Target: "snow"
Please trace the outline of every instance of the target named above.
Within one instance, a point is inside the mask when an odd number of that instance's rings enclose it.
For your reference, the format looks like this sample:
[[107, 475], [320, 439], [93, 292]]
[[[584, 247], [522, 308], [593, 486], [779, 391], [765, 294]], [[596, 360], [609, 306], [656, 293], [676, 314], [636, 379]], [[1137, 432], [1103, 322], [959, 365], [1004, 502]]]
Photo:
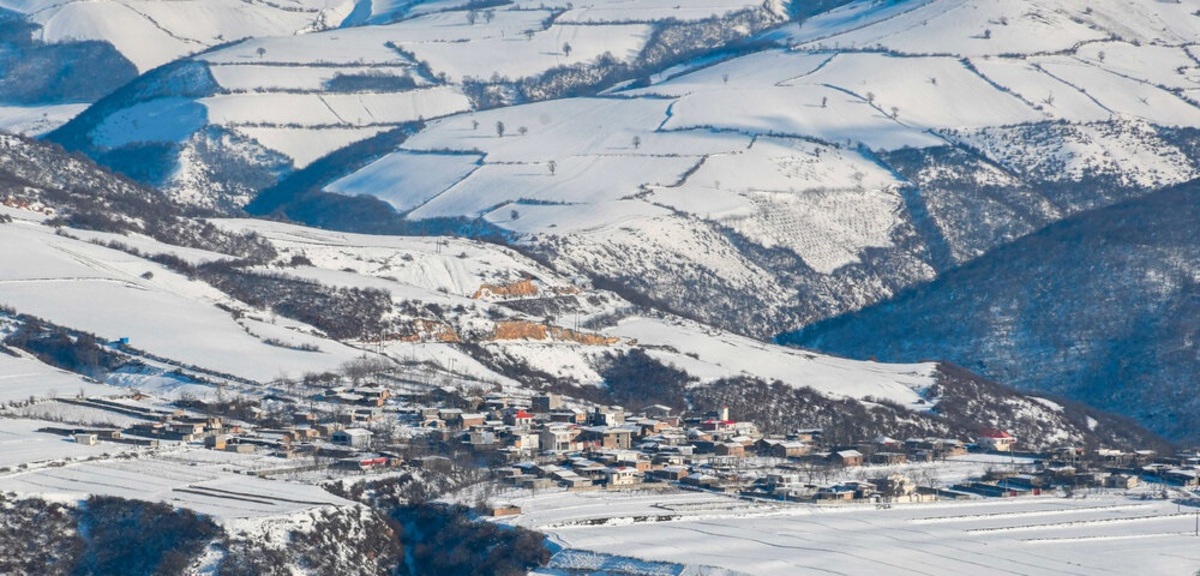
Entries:
[[1144, 119], [1164, 126], [1200, 126], [1200, 110], [1177, 96], [1158, 87], [1119, 75], [1101, 68], [1086, 64], [1076, 59], [1063, 57], [1038, 58], [1037, 63], [1048, 73], [1073, 86], [1086, 87], [1087, 94], [1112, 113]]
[[132, 144], [150, 142], [175, 142], [184, 140], [206, 124], [206, 108], [189, 99], [181, 98], [163, 98], [133, 105], [119, 110], [107, 116], [92, 132], [92, 136], [97, 144], [107, 147], [120, 147]]
[[[447, 150], [478, 151], [486, 155], [486, 161], [492, 163], [534, 162], [589, 154], [594, 155], [700, 155], [713, 149], [728, 150], [732, 146], [745, 147], [735, 139], [700, 135], [677, 140], [672, 135], [654, 133], [654, 128], [668, 118], [669, 101], [649, 99], [573, 98], [485, 111], [439, 120], [405, 142], [404, 149], [427, 151]], [[505, 125], [505, 136], [500, 137], [497, 132], [497, 121]], [[635, 150], [632, 140], [635, 135], [643, 139], [641, 145]], [[521, 134], [520, 127], [526, 127], [527, 133]]]
[[900, 58], [875, 54], [842, 54], [802, 80], [793, 80], [788, 84], [818, 84], [838, 86], [868, 100], [873, 92], [875, 98], [873, 106], [890, 115], [896, 108], [900, 123], [929, 128], [984, 126], [1014, 124], [1041, 120], [1042, 116], [1022, 101], [996, 89], [964, 67], [959, 59], [938, 57]]
[[32, 137], [39, 136], [55, 129], [69, 121], [89, 106], [85, 104], [76, 104], [72, 103], [43, 106], [16, 106], [0, 105], [0, 131]]
[[902, 207], [902, 198], [889, 188], [902, 184], [892, 174], [860, 154], [798, 140], [759, 138], [750, 149], [738, 154], [712, 156], [680, 186], [656, 189], [651, 197], [654, 201], [684, 212], [719, 221], [765, 247], [783, 246], [797, 254], [813, 269], [827, 274], [844, 265], [859, 261], [858, 257], [867, 247], [886, 247], [891, 245], [891, 233], [898, 222], [896, 214]]
[[466, 110], [470, 104], [458, 89], [450, 87], [436, 87], [392, 94], [365, 93], [361, 94], [238, 94], [214, 96], [198, 101], [207, 108], [210, 121], [220, 125], [261, 124], [289, 125], [296, 124], [303, 126], [397, 124], [414, 120], [421, 117], [432, 118]]
[[290, 35], [329, 21], [335, 24], [348, 13], [351, 2], [336, 3], [323, 0], [303, 0], [285, 7], [270, 3], [250, 3], [233, 0], [184, 0], [166, 3], [149, 0], [113, 0], [79, 1], [38, 0], [34, 1], [6, 0], [2, 6], [32, 16], [33, 21], [42, 25], [41, 39], [47, 42], [94, 40], [110, 42], [142, 72], [179, 58], [231, 40], [251, 36]]
[[299, 127], [255, 127], [239, 126], [232, 129], [237, 133], [253, 139], [265, 147], [277, 151], [291, 159], [294, 168], [302, 169], [318, 159], [334, 151], [354, 143], [374, 136], [394, 128], [393, 126], [347, 127], [315, 127], [311, 128]]
[[283, 66], [253, 63], [243, 64], [220, 64], [212, 63], [209, 68], [215, 80], [224, 88], [230, 91], [316, 91], [323, 90], [329, 81], [340, 75], [349, 76], [357, 75], [364, 76], [407, 77], [420, 84], [418, 79], [408, 66], [322, 66], [318, 65], [304, 66]]
[[[639, 200], [620, 200], [611, 202], [601, 202], [588, 205], [586, 210], [581, 210], [577, 204], [564, 205], [524, 204], [507, 203], [483, 216], [487, 221], [518, 233], [526, 234], [545, 233], [549, 235], [564, 235], [581, 233], [600, 232], [636, 222], [668, 216], [672, 213], [664, 208], [647, 204]], [[512, 210], [517, 210], [519, 218], [513, 220]]]
[[[446, 115], [467, 110], [471, 104], [458, 88], [440, 86], [393, 93], [331, 94], [278, 92], [223, 94], [188, 103], [192, 106], [202, 105], [211, 123], [227, 127], [291, 158], [297, 170], [336, 150], [394, 128], [403, 123]], [[138, 114], [134, 106], [128, 110], [130, 114]], [[164, 100], [156, 100], [147, 105], [156, 104]]]
[[[622, 201], [641, 193], [647, 186], [675, 184], [706, 155], [742, 151], [749, 143], [747, 136], [696, 131], [657, 132], [652, 129], [666, 119], [670, 103], [661, 100], [600, 98], [560, 100], [453, 117], [431, 123], [428, 128], [407, 141], [401, 150], [326, 188], [347, 195], [370, 194], [383, 198], [400, 211], [412, 211], [410, 217], [421, 218], [487, 215], [488, 221], [512, 230], [557, 233], [614, 224], [637, 214], [652, 216], [663, 213], [661, 208], [642, 203]], [[604, 206], [592, 211], [572, 210], [568, 205]], [[505, 124], [505, 136], [498, 136], [496, 123]], [[519, 217], [513, 220], [511, 210], [517, 210]], [[462, 154], [437, 153], [448, 150]]]
[[473, 216], [484, 214], [498, 204], [522, 200], [538, 203], [594, 203], [615, 201], [635, 194], [641, 185], [668, 184], [681, 178], [697, 161], [693, 157], [665, 158], [603, 156], [571, 156], [556, 162], [555, 171], [551, 172], [549, 163], [527, 164], [484, 164], [463, 181], [427, 202], [410, 214], [411, 218], [418, 219], [464, 215]]
[[64, 400], [42, 401], [31, 405], [15, 407], [8, 411], [13, 417], [51, 422], [54, 427], [73, 427], [122, 428], [138, 423], [143, 423], [147, 420], [95, 407], [70, 403]]
[[[444, 72], [451, 81], [460, 81], [466, 77], [489, 78], [494, 74], [511, 79], [533, 76], [555, 67], [593, 61], [606, 53], [610, 53], [622, 61], [633, 59], [651, 32], [648, 25], [569, 26], [557, 25], [547, 30], [539, 30], [530, 37], [516, 33], [499, 38], [485, 38], [470, 42], [433, 42], [404, 44], [405, 49], [410, 50], [421, 60], [427, 60], [437, 72]], [[566, 55], [562, 49], [566, 43], [573, 49]]]
[[699, 20], [743, 10], [761, 7], [762, 3], [745, 0], [694, 0], [683, 3], [673, 0], [609, 0], [589, 3], [575, 2], [576, 7], [565, 12], [556, 22], [561, 23], [603, 23], [626, 22], [646, 22], [670, 19], [685, 21]]
[[[540, 277], [548, 286], [569, 287], [568, 283], [556, 279], [544, 269], [509, 249], [470, 240], [429, 237], [412, 237], [341, 233], [275, 222], [246, 219], [213, 220], [216, 225], [230, 230], [255, 232], [267, 238], [286, 252], [305, 255], [317, 266], [331, 272], [349, 268], [359, 275], [382, 278], [390, 282], [393, 290], [405, 287], [421, 289], [428, 300], [432, 294], [445, 301], [459, 303], [477, 291], [483, 283], [505, 283], [528, 277]], [[457, 295], [457, 300], [450, 300], [451, 295]]]
[[[130, 338], [132, 346], [173, 360], [262, 382], [285, 374], [330, 370], [362, 352], [330, 340], [321, 345], [321, 352], [306, 352], [271, 346], [248, 334], [229, 314], [212, 305], [229, 299], [206, 284], [194, 282], [159, 265], [117, 251], [55, 235], [48, 231], [22, 225], [0, 227], [0, 243], [7, 248], [0, 255], [0, 303], [56, 323], [93, 333], [105, 339]], [[142, 278], [143, 272], [153, 272], [153, 278]]]
[[1198, 63], [1190, 57], [1186, 48], [1175, 46], [1163, 46], [1146, 44], [1136, 45], [1125, 42], [1097, 42], [1080, 46], [1075, 57], [1112, 72], [1127, 76], [1170, 89], [1191, 89], [1200, 88], [1200, 77], [1197, 73]]
[[480, 156], [467, 154], [439, 154], [399, 151], [387, 155], [354, 173], [332, 183], [326, 187], [326, 191], [350, 195], [357, 195], [369, 191], [371, 195], [390, 204], [399, 212], [405, 212], [419, 206], [463, 179], [478, 167]]
[[[162, 502], [196, 511], [221, 520], [278, 516], [319, 507], [352, 504], [315, 486], [226, 472], [222, 460], [199, 466], [201, 462], [191, 458], [173, 459], [157, 457], [153, 454], [130, 460], [112, 460], [36, 469], [32, 471], [0, 477], [0, 490], [24, 494], [33, 494], [82, 499], [93, 494]], [[85, 447], [98, 454], [104, 452], [106, 445]], [[225, 457], [226, 453], [213, 453]]]
[[852, 81], [856, 88], [864, 90], [862, 94], [848, 93], [836, 87], [810, 83], [743, 91], [735, 88], [700, 91], [682, 97], [672, 109], [672, 115], [662, 128], [673, 130], [706, 127], [739, 131], [752, 134], [808, 136], [828, 142], [861, 142], [873, 149], [887, 149], [936, 146], [943, 142], [921, 130], [893, 120], [865, 100], [865, 76], [859, 76], [860, 81]]
[[[607, 330], [607, 334], [636, 339], [652, 355], [669, 361], [705, 381], [747, 374], [769, 381], [778, 380], [796, 387], [807, 386], [832, 397], [849, 397], [860, 399], [870, 396], [889, 399], [900, 404], [916, 408], [922, 390], [933, 384], [934, 364], [886, 364], [848, 360], [765, 343], [713, 329], [688, 321], [673, 321], [645, 318], [634, 318], [620, 323], [617, 327]], [[660, 350], [668, 346], [679, 353], [667, 353]]]
[[1029, 399], [1040, 404], [1056, 412], [1060, 412], [1060, 413], [1064, 411], [1064, 407], [1060, 404], [1046, 398], [1038, 397], [1034, 396], [1030, 396]]
[[119, 393], [121, 389], [99, 383], [76, 374], [55, 368], [39, 361], [27, 354], [19, 351], [13, 351], [16, 357], [0, 350], [0, 405], [13, 401], [23, 401], [33, 398], [47, 398], [57, 396], [75, 395], [81, 392], [87, 396]]
[[1019, 166], [1050, 180], [1080, 179], [1088, 175], [1104, 173], [1129, 186], [1160, 186], [1183, 182], [1196, 177], [1197, 168], [1187, 153], [1158, 139], [1155, 127], [1143, 121], [1134, 120], [1111, 124], [1087, 124], [1063, 126], [1060, 134], [1048, 139], [1028, 139], [1020, 146], [1012, 146], [1013, 137], [1020, 132], [1021, 127], [988, 129], [965, 135], [963, 140], [984, 150], [1005, 164]]
[[[1159, 501], [1138, 502], [1113, 493], [1081, 499], [1037, 497], [931, 504], [894, 505], [882, 511], [870, 505], [815, 506], [811, 505], [750, 505], [719, 496], [695, 493], [648, 495], [605, 493], [555, 493], [515, 500], [524, 512], [512, 522], [549, 531], [556, 546], [693, 567], [710, 566], [756, 575], [810, 573], [865, 574], [1000, 574], [1191, 573], [1200, 563], [1193, 534], [1194, 513], [1178, 514], [1174, 503]], [[629, 519], [606, 525], [590, 526], [582, 520], [617, 517]], [[662, 515], [676, 516], [671, 522], [637, 521], [638, 517], [656, 517]]]
[[780, 49], [763, 51], [732, 59], [660, 81], [649, 87], [631, 90], [626, 94], [641, 96], [650, 95], [681, 96], [698, 91], [707, 91], [722, 87], [743, 91], [765, 89], [810, 74], [828, 62], [833, 55], [822, 53], [813, 54], [792, 52]]
[[252, 38], [234, 45], [197, 56], [197, 59], [216, 64], [249, 64], [284, 67], [293, 65], [320, 66], [327, 64], [350, 64], [358, 66], [408, 66], [410, 60], [384, 44], [395, 37], [385, 28], [338, 30], [295, 36], [279, 36]]
[[190, 264], [196, 265], [223, 260], [231, 260], [235, 257], [220, 253], [194, 248], [185, 247], [162, 243], [147, 236], [134, 233], [124, 235], [120, 234], [87, 230], [73, 229], [68, 232], [73, 237], [91, 243], [105, 244], [114, 243], [122, 244], [147, 255], [170, 254]]
[[1032, 62], [1025, 59], [1013, 58], [991, 58], [989, 59], [973, 59], [971, 62], [985, 77], [1029, 102], [1042, 107], [1043, 111], [1057, 118], [1080, 122], [1102, 121], [1111, 118], [1111, 113], [1075, 87], [1041, 70]]
[[[861, 0], [804, 22], [792, 34], [792, 42], [807, 48], [883, 48], [909, 54], [945, 53], [947, 46], [954, 46], [956, 53], [967, 56], [1054, 52], [1068, 49], [1082, 42], [1106, 38], [1103, 31], [1092, 29], [1069, 12], [1082, 12], [1083, 3], [1075, 0], [1023, 0], [1004, 2], [985, 0], [942, 0], [888, 3], [880, 9], [877, 2]], [[1069, 11], [1062, 4], [1072, 5]]]
[[57, 423], [41, 420], [9, 418], [0, 418], [0, 469], [0, 486], [13, 477], [11, 470], [22, 464], [27, 466], [64, 459], [99, 457], [106, 454], [128, 451], [128, 446], [101, 442], [92, 446], [77, 444], [73, 439], [54, 434], [36, 432], [39, 428], [61, 426]]

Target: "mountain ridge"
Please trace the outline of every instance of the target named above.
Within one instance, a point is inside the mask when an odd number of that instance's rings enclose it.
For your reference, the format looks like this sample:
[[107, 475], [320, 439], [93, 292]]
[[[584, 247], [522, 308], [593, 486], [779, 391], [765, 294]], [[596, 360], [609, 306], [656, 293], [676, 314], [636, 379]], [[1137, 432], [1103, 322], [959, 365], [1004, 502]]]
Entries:
[[1200, 367], [1187, 323], [1197, 318], [1196, 248], [1200, 241], [1191, 225], [1200, 214], [1200, 181], [1195, 180], [1142, 197], [1077, 214], [969, 263], [932, 282], [911, 288], [882, 303], [778, 337], [779, 341], [857, 357], [875, 357], [890, 361], [932, 356], [944, 358], [1025, 389], [1050, 392], [1101, 406], [1121, 408], [1153, 429], [1177, 440], [1194, 441], [1198, 436], [1194, 407], [1186, 382]]

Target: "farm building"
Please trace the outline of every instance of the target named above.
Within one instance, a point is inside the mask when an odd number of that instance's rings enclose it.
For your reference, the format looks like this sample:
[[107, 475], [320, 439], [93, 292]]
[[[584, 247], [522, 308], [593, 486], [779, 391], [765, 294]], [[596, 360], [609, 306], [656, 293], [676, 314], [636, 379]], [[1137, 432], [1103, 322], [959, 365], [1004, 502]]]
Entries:
[[359, 428], [351, 428], [334, 432], [331, 436], [331, 441], [335, 444], [344, 445], [353, 448], [365, 448], [370, 445], [372, 433], [368, 430]]
[[1007, 452], [1012, 451], [1017, 439], [1006, 431], [995, 429], [987, 428], [982, 430], [977, 440], [978, 444], [986, 450], [1001, 452]]

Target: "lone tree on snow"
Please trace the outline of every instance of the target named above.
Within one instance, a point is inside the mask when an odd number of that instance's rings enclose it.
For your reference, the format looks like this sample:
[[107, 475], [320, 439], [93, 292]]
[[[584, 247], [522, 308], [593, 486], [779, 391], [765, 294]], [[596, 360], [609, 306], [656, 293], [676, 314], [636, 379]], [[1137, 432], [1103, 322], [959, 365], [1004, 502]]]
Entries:
[[501, 121], [497, 121], [495, 126], [498, 137], [503, 138], [505, 131], [505, 124]]
[[570, 54], [573, 48], [572, 47], [569, 43], [564, 43], [562, 47], [562, 51], [564, 55], [564, 56], [569, 57]]
[[549, 170], [550, 174], [553, 175], [556, 173], [557, 164], [555, 160], [550, 160], [547, 165]]

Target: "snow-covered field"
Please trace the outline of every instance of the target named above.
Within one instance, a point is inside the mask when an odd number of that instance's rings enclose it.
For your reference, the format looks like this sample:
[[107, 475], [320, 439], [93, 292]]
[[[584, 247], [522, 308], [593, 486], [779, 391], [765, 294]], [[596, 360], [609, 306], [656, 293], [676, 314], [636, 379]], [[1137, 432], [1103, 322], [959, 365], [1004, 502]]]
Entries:
[[[0, 303], [58, 324], [96, 334], [105, 339], [129, 338], [131, 346], [180, 362], [263, 382], [279, 375], [328, 370], [362, 354], [359, 350], [331, 341], [322, 341], [318, 353], [271, 346], [249, 332], [227, 312], [216, 308], [216, 303], [231, 303], [231, 299], [206, 284], [193, 281], [158, 264], [119, 251], [57, 235], [49, 228], [21, 222], [0, 227], [0, 244], [6, 248], [0, 254]], [[59, 392], [74, 393], [79, 386], [73, 384]]]
[[40, 428], [62, 425], [50, 421], [30, 419], [0, 418], [0, 467], [5, 469], [0, 475], [0, 484], [18, 474], [18, 467], [23, 465], [27, 467], [63, 459], [76, 459], [99, 458], [134, 450], [130, 446], [121, 444], [102, 443], [91, 446], [74, 443], [74, 439], [53, 434], [37, 432]]
[[0, 351], [0, 405], [13, 401], [22, 401], [31, 398], [44, 398], [58, 396], [73, 396], [82, 392], [86, 396], [119, 393], [121, 388], [98, 383], [77, 374], [57, 369], [42, 363], [22, 352], [14, 351], [15, 357]]
[[[695, 567], [710, 566], [753, 575], [832, 574], [1008, 574], [1013, 575], [1190, 574], [1200, 567], [1200, 550], [1194, 530], [1197, 509], [1159, 500], [1144, 501], [1113, 493], [1070, 499], [1049, 496], [996, 500], [900, 505], [881, 510], [872, 505], [754, 505], [721, 496], [695, 493], [640, 495], [601, 493], [559, 493], [514, 500], [524, 511], [513, 523], [550, 531], [553, 541], [565, 548]], [[588, 525], [594, 518], [610, 518], [603, 525]], [[662, 516], [671, 517], [668, 521], [653, 521]]]
[[87, 104], [59, 104], [44, 106], [0, 106], [0, 130], [7, 132], [33, 137], [39, 136], [57, 128], [87, 108]]
[[[160, 457], [144, 449], [133, 459], [113, 459], [11, 472], [0, 476], [0, 490], [52, 498], [82, 499], [94, 494], [162, 502], [186, 508], [224, 520], [251, 517], [279, 516], [316, 507], [351, 504], [316, 486], [279, 480], [271, 480], [229, 472], [220, 460], [205, 464], [202, 460]], [[114, 445], [78, 446], [67, 440], [60, 441], [72, 445], [78, 451], [89, 450], [99, 455]], [[228, 453], [211, 453], [228, 458]], [[64, 453], [76, 457], [80, 452]]]
[[143, 72], [178, 58], [240, 38], [269, 35], [288, 35], [338, 25], [353, 8], [353, 2], [334, 0], [303, 0], [283, 5], [272, 3], [250, 3], [233, 0], [188, 0], [166, 3], [149, 0], [118, 1], [5, 0], [0, 6], [31, 17], [32, 21], [42, 26], [40, 39], [49, 43], [65, 41], [96, 40], [109, 42]]
[[867, 396], [890, 399], [903, 405], [916, 405], [922, 390], [933, 384], [934, 364], [897, 365], [846, 360], [758, 342], [748, 338], [718, 332], [691, 322], [673, 322], [637, 318], [622, 323], [608, 333], [636, 339], [642, 344], [678, 350], [670, 354], [653, 349], [650, 354], [664, 358], [703, 380], [714, 380], [750, 373], [769, 381], [779, 380], [794, 386], [807, 386], [833, 397], [843, 396], [861, 399]]

